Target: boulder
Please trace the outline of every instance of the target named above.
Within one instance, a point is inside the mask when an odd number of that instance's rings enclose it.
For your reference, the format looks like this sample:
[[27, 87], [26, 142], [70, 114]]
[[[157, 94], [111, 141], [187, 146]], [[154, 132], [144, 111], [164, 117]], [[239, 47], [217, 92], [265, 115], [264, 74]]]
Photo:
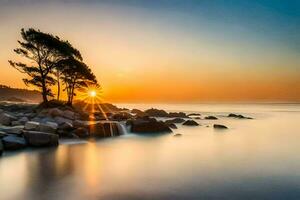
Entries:
[[118, 136], [122, 134], [120, 131], [119, 126], [119, 124], [115, 122], [105, 121], [101, 122], [99, 122], [95, 124], [89, 125], [89, 130], [90, 136], [95, 137], [107, 137]]
[[29, 121], [27, 122], [26, 123], [24, 129], [27, 130], [37, 130], [35, 131], [39, 130], [40, 123], [35, 121]]
[[54, 119], [57, 124], [59, 125], [65, 123], [65, 122], [72, 123], [72, 120], [66, 118], [60, 117], [55, 117]]
[[39, 131], [49, 133], [55, 133], [58, 127], [58, 124], [53, 122], [48, 122], [40, 124], [39, 129]]
[[181, 118], [176, 118], [168, 120], [164, 121], [167, 123], [181, 123], [185, 122], [185, 120]]
[[183, 135], [179, 133], [178, 133], [173, 136], [175, 137], [179, 137]]
[[52, 108], [48, 110], [48, 115], [53, 117], [62, 116], [63, 116], [63, 113], [65, 113], [61, 110], [57, 108]]
[[167, 123], [168, 126], [173, 129], [177, 129], [177, 126], [173, 123]]
[[201, 116], [201, 114], [199, 113], [191, 113], [186, 116]]
[[28, 145], [27, 144], [24, 138], [23, 137], [19, 137], [12, 135], [8, 135], [10, 136], [7, 136], [3, 138], [2, 139], [3, 144], [4, 148], [4, 150], [16, 150], [24, 148]]
[[0, 115], [0, 124], [7, 126], [11, 125], [12, 120], [13, 121], [16, 121], [17, 119], [13, 116], [6, 113], [3, 113], [3, 111]]
[[240, 119], [254, 119], [250, 117], [246, 117], [240, 114], [238, 114], [230, 113], [228, 116], [228, 117]]
[[132, 116], [132, 115], [126, 112], [118, 112], [120, 113], [113, 114], [111, 117], [112, 120], [118, 121], [122, 121], [127, 120], [133, 117]]
[[196, 121], [192, 120], [187, 120], [187, 121], [183, 123], [183, 125], [188, 126], [199, 126], [199, 125]]
[[11, 124], [11, 126], [18, 126], [23, 124], [18, 121], [12, 121]]
[[217, 120], [218, 118], [214, 116], [206, 116], [205, 119], [208, 120]]
[[89, 132], [87, 128], [80, 127], [76, 129], [73, 131], [73, 134], [80, 138], [84, 138], [89, 137]]
[[8, 134], [3, 131], [0, 131], [0, 139], [6, 136], [8, 136]]
[[75, 119], [75, 113], [74, 112], [69, 110], [65, 110], [63, 113], [63, 117], [68, 119], [73, 120]]
[[29, 121], [28, 117], [25, 116], [23, 117], [18, 120], [21, 125], [23, 125], [27, 122]]
[[146, 109], [145, 113], [150, 116], [155, 117], [168, 117], [169, 115], [166, 111], [152, 108], [147, 110]]
[[21, 125], [21, 126], [6, 127], [2, 126], [4, 127], [0, 127], [0, 130], [6, 133], [10, 134], [14, 134], [18, 135], [22, 134], [24, 128], [25, 127]]
[[63, 130], [72, 130], [73, 128], [73, 127], [72, 123], [66, 122], [63, 123], [58, 126], [58, 129]]
[[131, 128], [131, 132], [140, 133], [157, 133], [168, 132], [166, 133], [172, 132], [172, 131], [166, 123], [161, 121], [151, 120], [153, 119], [147, 120], [138, 119], [133, 121], [132, 120]]
[[227, 129], [229, 128], [224, 125], [216, 124], [215, 124], [212, 126], [216, 129]]
[[44, 147], [53, 146], [57, 146], [59, 142], [58, 141], [58, 135], [50, 133], [41, 132], [37, 131], [25, 131], [24, 134], [25, 139], [30, 146], [37, 147]]
[[187, 113], [179, 112], [170, 112], [168, 115], [168, 117], [176, 117], [183, 118], [187, 118], [189, 117], [185, 114]]
[[73, 122], [73, 126], [74, 128], [85, 127], [86, 125], [86, 123], [84, 121], [76, 120]]
[[148, 115], [146, 113], [138, 109], [132, 109], [131, 112], [133, 115], [134, 113], [136, 117], [137, 116], [142, 117]]

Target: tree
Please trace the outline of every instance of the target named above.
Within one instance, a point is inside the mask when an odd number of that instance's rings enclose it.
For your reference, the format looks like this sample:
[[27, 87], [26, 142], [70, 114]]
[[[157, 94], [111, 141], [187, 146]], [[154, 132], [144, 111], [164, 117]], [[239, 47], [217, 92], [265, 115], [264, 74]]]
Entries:
[[68, 100], [67, 104], [72, 105], [73, 99], [75, 95], [76, 95], [75, 90], [80, 88], [87, 87], [90, 85], [98, 85], [96, 78], [96, 77], [92, 72], [90, 68], [84, 63], [83, 62], [73, 58], [67, 58], [69, 59], [61, 60], [58, 64], [58, 65], [61, 70], [61, 78], [65, 86], [65, 89], [64, 89], [67, 93]]
[[30, 28], [27, 30], [21, 29], [21, 34], [23, 41], [18, 41], [20, 47], [15, 49], [14, 48], [14, 52], [30, 60], [30, 64], [19, 62], [14, 62], [9, 60], [10, 65], [18, 70], [23, 73], [27, 74], [29, 78], [24, 78], [23, 80], [26, 85], [32, 85], [38, 87], [41, 91], [43, 98], [44, 103], [48, 101], [47, 97], [53, 95], [51, 91], [50, 86], [54, 85], [56, 81], [52, 76], [53, 70], [61, 60], [68, 58], [74, 58], [82, 60], [80, 52], [76, 49], [67, 41], [61, 40], [59, 37]]

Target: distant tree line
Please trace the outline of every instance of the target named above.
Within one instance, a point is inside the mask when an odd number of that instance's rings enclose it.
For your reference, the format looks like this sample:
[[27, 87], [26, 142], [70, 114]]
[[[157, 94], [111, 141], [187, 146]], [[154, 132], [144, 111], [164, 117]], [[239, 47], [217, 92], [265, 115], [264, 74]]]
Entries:
[[56, 96], [59, 101], [60, 97], [61, 86], [64, 86], [63, 90], [67, 92], [67, 104], [72, 105], [76, 89], [86, 87], [90, 85], [98, 85], [96, 77], [91, 70], [83, 61], [80, 51], [75, 48], [67, 41], [61, 39], [57, 36], [53, 36], [52, 34], [46, 33], [31, 28], [27, 30], [21, 28], [22, 41], [18, 41], [20, 47], [13, 50], [15, 53], [28, 59], [30, 64], [20, 62], [16, 62], [9, 60], [10, 65], [28, 76], [22, 80], [27, 85], [32, 85], [36, 87], [41, 91], [43, 102], [47, 103], [50, 97], [54, 97], [51, 87], [57, 84], [57, 92]]

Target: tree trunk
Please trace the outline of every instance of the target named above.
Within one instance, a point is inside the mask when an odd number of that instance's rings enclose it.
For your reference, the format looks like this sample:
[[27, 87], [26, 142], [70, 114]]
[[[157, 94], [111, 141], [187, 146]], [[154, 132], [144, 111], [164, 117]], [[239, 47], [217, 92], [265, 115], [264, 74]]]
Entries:
[[48, 102], [47, 95], [47, 90], [45, 82], [43, 80], [42, 85], [42, 91], [43, 101], [44, 103]]
[[58, 89], [57, 94], [57, 99], [59, 102], [60, 98], [60, 73], [57, 69], [57, 91]]

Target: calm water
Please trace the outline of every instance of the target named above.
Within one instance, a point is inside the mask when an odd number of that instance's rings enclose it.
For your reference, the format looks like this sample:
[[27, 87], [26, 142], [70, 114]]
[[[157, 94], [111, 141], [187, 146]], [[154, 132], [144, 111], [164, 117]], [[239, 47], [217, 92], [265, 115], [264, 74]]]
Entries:
[[[220, 117], [217, 123], [227, 125], [231, 129], [224, 131], [215, 131], [210, 125], [215, 121], [197, 120], [203, 125], [198, 127], [180, 127], [174, 133], [182, 133], [183, 137], [173, 137], [172, 134], [157, 136], [138, 136], [130, 134], [118, 138], [108, 139], [96, 142], [73, 143], [69, 141], [57, 148], [14, 153], [0, 158], [0, 200], [31, 200], [64, 199], [68, 200], [87, 199], [92, 200], [97, 199], [132, 199], [136, 200], [151, 199], [171, 200], [182, 199], [244, 199], [300, 199], [300, 105], [210, 105], [154, 105], [152, 106], [170, 110], [195, 112], [199, 111], [205, 114], [213, 114]], [[237, 112], [256, 118], [253, 120], [244, 120], [230, 119], [223, 117], [228, 112]], [[125, 105], [129, 107], [148, 108], [152, 105]]]

